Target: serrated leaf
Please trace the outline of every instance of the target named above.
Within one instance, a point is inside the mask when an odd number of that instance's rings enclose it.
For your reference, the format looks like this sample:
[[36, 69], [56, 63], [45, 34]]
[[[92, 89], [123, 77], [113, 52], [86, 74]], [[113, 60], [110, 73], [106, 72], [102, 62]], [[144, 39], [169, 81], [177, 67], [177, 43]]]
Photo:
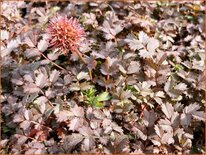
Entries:
[[154, 111], [154, 110], [149, 111], [145, 110], [143, 116], [143, 121], [146, 126], [151, 127], [155, 124], [154, 123], [156, 120], [157, 119], [155, 114]]
[[181, 113], [180, 123], [182, 126], [186, 126], [186, 127], [190, 125], [192, 118], [193, 117], [189, 114], [187, 114], [183, 113], [182, 115]]
[[83, 108], [76, 105], [72, 108], [71, 107], [71, 112], [77, 117], [83, 117], [84, 115], [84, 109]]
[[150, 38], [148, 41], [147, 48], [148, 52], [153, 53], [154, 53], [157, 48], [159, 47], [159, 41], [158, 40], [154, 38]]
[[36, 48], [32, 48], [30, 49], [26, 49], [24, 53], [27, 58], [35, 57], [36, 56], [40, 56], [41, 55], [38, 49]]
[[101, 93], [101, 94], [97, 96], [97, 101], [99, 102], [106, 101], [110, 99], [110, 97], [108, 92], [105, 92]]
[[25, 120], [23, 116], [19, 114], [15, 114], [13, 120], [13, 122], [17, 123], [21, 122]]
[[80, 86], [79, 83], [72, 83], [69, 88], [70, 91], [79, 91], [80, 90]]
[[180, 123], [180, 116], [178, 112], [174, 112], [171, 119], [172, 126], [175, 127], [179, 125]]
[[43, 74], [44, 73], [40, 73], [36, 78], [36, 79], [35, 83], [38, 87], [43, 88], [47, 83], [48, 78], [47, 75]]
[[27, 140], [29, 138], [23, 135], [17, 135], [16, 139], [17, 137], [17, 144], [19, 145], [23, 145]]
[[180, 84], [176, 85], [174, 89], [180, 90], [183, 91], [187, 90], [187, 85], [184, 83], [178, 83]]
[[49, 100], [44, 96], [42, 96], [38, 98], [34, 101], [38, 106], [40, 108], [38, 109], [42, 112], [40, 113], [44, 113], [46, 109], [46, 102]]
[[60, 111], [60, 112], [56, 114], [57, 120], [57, 122], [62, 122], [66, 121], [72, 116], [74, 115], [70, 112], [65, 110], [62, 111]]
[[155, 132], [160, 138], [162, 134], [158, 125], [155, 125], [154, 130], [155, 128]]
[[90, 150], [94, 147], [95, 143], [94, 139], [91, 137], [87, 138], [85, 138], [82, 143], [83, 147], [83, 148], [85, 151], [89, 151]]
[[159, 97], [164, 98], [165, 96], [163, 91], [159, 91], [155, 93], [155, 96]]
[[30, 126], [31, 122], [27, 120], [26, 120], [22, 122], [21, 122], [19, 126], [20, 126], [20, 128], [24, 129], [22, 130], [27, 130]]
[[14, 39], [13, 39], [7, 43], [7, 48], [6, 48], [2, 50], [1, 51], [1, 56], [4, 57], [8, 55], [15, 49], [18, 47], [19, 47], [19, 46], [21, 42], [21, 40], [19, 36], [18, 38]]
[[161, 105], [162, 110], [168, 119], [170, 119], [172, 116], [174, 112], [174, 109], [172, 105], [168, 103], [164, 104]]
[[127, 75], [128, 74], [138, 73], [140, 69], [140, 66], [139, 62], [135, 61], [131, 61], [129, 66], [128, 69]]
[[46, 39], [41, 39], [43, 40], [40, 40], [37, 46], [39, 51], [44, 52], [48, 47], [48, 41], [44, 40]]
[[200, 107], [198, 104], [194, 103], [192, 104], [191, 104], [185, 107], [183, 111], [184, 111], [184, 113], [188, 114], [192, 114], [201, 108]]
[[26, 93], [30, 93], [28, 94], [37, 93], [40, 91], [40, 88], [35, 85], [36, 84], [30, 83], [28, 84], [27, 84], [23, 86], [25, 94]]
[[73, 134], [66, 137], [65, 137], [63, 145], [63, 148], [68, 152], [70, 152], [76, 145], [82, 141], [84, 137], [80, 134], [74, 133]]
[[92, 131], [91, 128], [86, 126], [82, 126], [81, 128], [78, 128], [79, 133], [86, 137], [91, 137], [93, 133], [93, 129]]
[[84, 79], [88, 80], [89, 78], [88, 72], [82, 72], [84, 71], [80, 72], [77, 76], [77, 79], [80, 80]]
[[55, 71], [54, 69], [50, 75], [49, 80], [53, 83], [55, 83], [58, 79], [60, 75], [60, 72], [55, 69]]
[[152, 143], [157, 146], [161, 146], [161, 143], [157, 140], [151, 139]]
[[140, 42], [145, 45], [148, 43], [149, 38], [147, 34], [145, 32], [141, 31], [140, 30], [138, 37]]
[[144, 141], [147, 139], [147, 135], [144, 134], [140, 129], [136, 128], [137, 135]]
[[153, 52], [149, 52], [149, 51], [145, 49], [141, 49], [140, 51], [139, 49], [139, 53], [140, 57], [146, 59], [146, 58], [150, 58], [154, 55], [156, 54]]
[[109, 150], [110, 152], [107, 153], [111, 154], [127, 154], [129, 153], [128, 144], [129, 146], [129, 141], [127, 136], [123, 135], [118, 135], [115, 139], [114, 143], [111, 142], [111, 140], [107, 146], [106, 146]]
[[141, 42], [137, 39], [135, 37], [133, 34], [129, 34], [125, 40], [126, 43], [128, 43], [131, 50], [138, 50], [144, 48], [144, 47]]
[[161, 138], [161, 142], [164, 144], [173, 144], [174, 142], [173, 135], [170, 133], [166, 133], [164, 134], [163, 134]]
[[205, 121], [205, 115], [204, 111], [197, 111], [193, 113], [192, 116], [196, 119], [201, 121]]
[[76, 117], [71, 120], [69, 125], [67, 126], [69, 126], [69, 130], [76, 131], [83, 123], [84, 122], [80, 119]]

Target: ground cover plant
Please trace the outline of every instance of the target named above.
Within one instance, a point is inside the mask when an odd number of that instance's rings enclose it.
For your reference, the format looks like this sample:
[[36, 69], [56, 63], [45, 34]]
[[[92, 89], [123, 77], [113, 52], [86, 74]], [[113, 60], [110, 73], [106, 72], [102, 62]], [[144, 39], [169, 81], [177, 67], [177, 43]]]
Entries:
[[204, 75], [205, 49], [204, 18], [205, 2], [169, 2], [153, 1], [149, 2], [135, 1], [122, 2], [118, 1], [102, 2], [85, 2], [75, 1], [57, 2], [2, 1], [1, 6], [1, 112], [1, 154], [58, 154], [81, 153], [103, 153], [107, 154], [128, 153], [142, 154], [153, 153], [177, 153], [181, 154], [194, 153], [204, 153], [205, 135], [205, 92]]

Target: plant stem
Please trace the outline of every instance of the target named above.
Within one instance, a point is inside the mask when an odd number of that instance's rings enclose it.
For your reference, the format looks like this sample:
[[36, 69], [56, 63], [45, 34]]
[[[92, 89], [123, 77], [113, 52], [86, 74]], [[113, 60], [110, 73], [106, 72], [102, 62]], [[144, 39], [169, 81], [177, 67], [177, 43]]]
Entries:
[[[107, 77], [106, 83], [108, 86], [110, 79], [110, 74], [109, 76], [110, 69], [108, 56], [106, 60], [107, 74], [108, 72]], [[106, 90], [107, 92], [107, 88], [106, 86]]]
[[140, 114], [140, 118], [142, 118], [144, 112], [144, 108], [145, 109], [147, 105], [145, 104], [141, 107], [141, 111], [142, 110]]
[[80, 59], [86, 64], [87, 64], [86, 60], [83, 58], [82, 53], [80, 53], [78, 49], [77, 50], [75, 47], [74, 52], [76, 52]]
[[92, 74], [92, 70], [89, 70], [89, 74], [91, 81], [93, 79]]
[[[75, 48], [74, 51], [75, 52], [76, 52], [79, 57], [84, 63], [86, 66], [87, 64], [87, 63], [83, 56], [82, 57], [83, 54], [79, 52], [79, 50]], [[92, 76], [92, 70], [89, 70], [89, 74], [91, 81], [93, 79]]]
[[156, 86], [158, 89], [158, 67], [156, 70], [155, 77]]
[[66, 71], [66, 69], [62, 68], [62, 67], [55, 63], [50, 59], [44, 55], [40, 50], [39, 52], [44, 58], [48, 60], [54, 65], [62, 70]]

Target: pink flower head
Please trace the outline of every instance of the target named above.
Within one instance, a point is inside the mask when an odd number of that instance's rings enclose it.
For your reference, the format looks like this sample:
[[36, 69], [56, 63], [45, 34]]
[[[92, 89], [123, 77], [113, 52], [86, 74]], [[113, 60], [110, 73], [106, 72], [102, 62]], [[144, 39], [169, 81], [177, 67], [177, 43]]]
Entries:
[[75, 52], [81, 42], [84, 38], [85, 34], [84, 30], [79, 23], [77, 19], [72, 17], [69, 19], [65, 16], [61, 16], [59, 15], [54, 17], [51, 20], [47, 30], [50, 36], [49, 40], [50, 46], [52, 46], [55, 48], [59, 48], [65, 55], [69, 53], [68, 52], [69, 48], [72, 52]]

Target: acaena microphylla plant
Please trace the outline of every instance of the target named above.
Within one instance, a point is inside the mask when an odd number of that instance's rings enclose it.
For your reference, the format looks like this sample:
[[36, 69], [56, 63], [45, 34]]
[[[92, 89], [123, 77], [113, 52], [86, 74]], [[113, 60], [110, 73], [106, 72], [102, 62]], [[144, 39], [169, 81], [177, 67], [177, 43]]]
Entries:
[[77, 19], [72, 17], [69, 19], [65, 16], [57, 15], [51, 19], [50, 23], [47, 28], [47, 32], [50, 36], [49, 40], [50, 46], [51, 47], [60, 49], [59, 50], [60, 54], [68, 55], [69, 50], [74, 53], [76, 53], [85, 63], [85, 61], [82, 56], [82, 53], [79, 52], [78, 47], [79, 47], [81, 42], [84, 40], [85, 32], [83, 27], [82, 27]]

